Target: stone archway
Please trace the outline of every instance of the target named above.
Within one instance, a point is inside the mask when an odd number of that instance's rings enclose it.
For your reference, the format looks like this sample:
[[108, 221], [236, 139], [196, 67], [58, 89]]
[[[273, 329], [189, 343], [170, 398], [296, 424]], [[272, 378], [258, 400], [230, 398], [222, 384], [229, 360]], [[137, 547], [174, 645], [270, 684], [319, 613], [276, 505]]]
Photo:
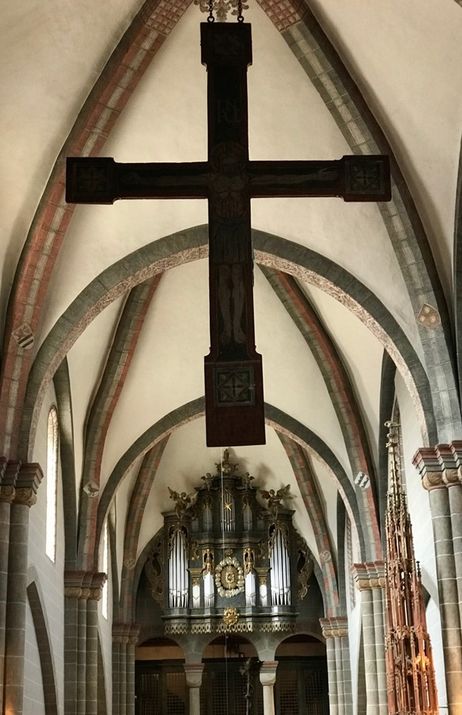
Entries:
[[155, 715], [186, 715], [188, 711], [188, 691], [184, 666], [184, 653], [180, 645], [174, 640], [163, 637], [155, 637], [145, 641], [136, 648], [135, 673], [135, 715]]
[[321, 640], [311, 635], [297, 634], [288, 637], [280, 643], [276, 651], [275, 658], [278, 664], [276, 672], [275, 695], [275, 715], [328, 715], [329, 710], [328, 682], [326, 648]]
[[260, 663], [256, 649], [252, 642], [247, 638], [231, 633], [221, 635], [212, 640], [205, 648], [203, 654], [204, 667], [201, 691], [201, 715], [215, 715], [219, 713], [226, 715], [263, 715], [263, 700], [262, 687], [259, 677]]

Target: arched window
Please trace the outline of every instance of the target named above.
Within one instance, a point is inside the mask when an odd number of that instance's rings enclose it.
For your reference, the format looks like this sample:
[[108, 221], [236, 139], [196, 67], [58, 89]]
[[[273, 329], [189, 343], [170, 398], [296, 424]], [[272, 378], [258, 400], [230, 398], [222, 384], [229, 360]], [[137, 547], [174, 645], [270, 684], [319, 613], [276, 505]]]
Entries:
[[57, 492], [58, 456], [58, 417], [56, 408], [52, 407], [49, 412], [48, 416], [47, 435], [47, 463], [46, 472], [47, 494], [46, 533], [46, 555], [55, 563], [56, 553], [56, 536]]
[[[108, 557], [109, 551], [108, 528], [108, 522], [106, 518], [104, 524], [102, 538], [101, 567], [102, 572], [108, 574]], [[106, 578], [102, 588], [102, 596], [101, 601], [102, 615], [106, 620], [108, 617], [108, 578]]]

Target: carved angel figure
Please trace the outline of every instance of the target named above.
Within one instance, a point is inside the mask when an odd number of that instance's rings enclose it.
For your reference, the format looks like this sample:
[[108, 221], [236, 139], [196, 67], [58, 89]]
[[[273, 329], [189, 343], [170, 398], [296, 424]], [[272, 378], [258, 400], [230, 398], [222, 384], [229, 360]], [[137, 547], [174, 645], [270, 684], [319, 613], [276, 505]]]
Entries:
[[209, 491], [210, 491], [214, 477], [208, 472], [203, 476], [202, 475], [201, 479], [204, 483], [204, 487]]
[[175, 491], [168, 487], [169, 491], [170, 497], [175, 503], [175, 510], [179, 518], [190, 507], [192, 502], [191, 497], [184, 491], [180, 493]]
[[292, 497], [289, 495], [290, 487], [290, 483], [284, 487], [282, 487], [276, 491], [273, 489], [260, 491], [262, 497], [268, 501], [268, 508], [270, 512], [274, 515], [276, 515], [283, 500]]

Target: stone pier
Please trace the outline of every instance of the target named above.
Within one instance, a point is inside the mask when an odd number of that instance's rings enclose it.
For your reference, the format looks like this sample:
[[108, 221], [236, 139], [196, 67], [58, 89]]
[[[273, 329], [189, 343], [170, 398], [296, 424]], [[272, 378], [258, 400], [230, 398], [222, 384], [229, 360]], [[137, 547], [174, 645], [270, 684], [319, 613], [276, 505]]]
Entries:
[[413, 461], [422, 480], [423, 487], [428, 490], [432, 521], [435, 550], [442, 637], [449, 715], [462, 715], [462, 640], [461, 636], [462, 616], [462, 441], [455, 441], [450, 444], [442, 444], [432, 448], [421, 448], [416, 454]]
[[351, 674], [348, 633], [348, 621], [345, 615], [337, 617], [319, 619], [323, 635], [326, 640], [326, 645], [329, 691], [329, 709], [330, 715], [352, 715], [352, 697]]
[[377, 561], [354, 564], [354, 576], [357, 588], [361, 591], [361, 604], [366, 690], [366, 715], [387, 715], [387, 709], [384, 626], [384, 601], [385, 569], [383, 561]]
[[25, 633], [26, 617], [29, 520], [29, 510], [36, 502], [36, 494], [43, 476], [39, 464], [21, 464], [16, 480], [14, 496], [10, 508], [7, 596], [5, 632], [4, 681], [4, 711], [19, 715], [23, 713]]

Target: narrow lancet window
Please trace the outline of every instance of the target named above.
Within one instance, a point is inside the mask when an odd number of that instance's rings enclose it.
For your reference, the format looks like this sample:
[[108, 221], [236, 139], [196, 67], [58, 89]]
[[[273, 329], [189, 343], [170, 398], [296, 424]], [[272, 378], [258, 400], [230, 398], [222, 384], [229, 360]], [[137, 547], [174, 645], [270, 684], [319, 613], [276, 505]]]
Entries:
[[56, 556], [57, 486], [58, 462], [58, 417], [56, 408], [52, 407], [49, 412], [48, 416], [47, 435], [47, 465], [46, 472], [47, 494], [46, 523], [46, 553], [52, 562], [55, 562]]
[[[104, 523], [102, 544], [101, 563], [101, 570], [108, 575], [109, 550], [108, 527], [107, 518]], [[106, 578], [102, 588], [102, 596], [101, 601], [102, 611], [102, 615], [106, 620], [108, 617], [108, 578]]]

